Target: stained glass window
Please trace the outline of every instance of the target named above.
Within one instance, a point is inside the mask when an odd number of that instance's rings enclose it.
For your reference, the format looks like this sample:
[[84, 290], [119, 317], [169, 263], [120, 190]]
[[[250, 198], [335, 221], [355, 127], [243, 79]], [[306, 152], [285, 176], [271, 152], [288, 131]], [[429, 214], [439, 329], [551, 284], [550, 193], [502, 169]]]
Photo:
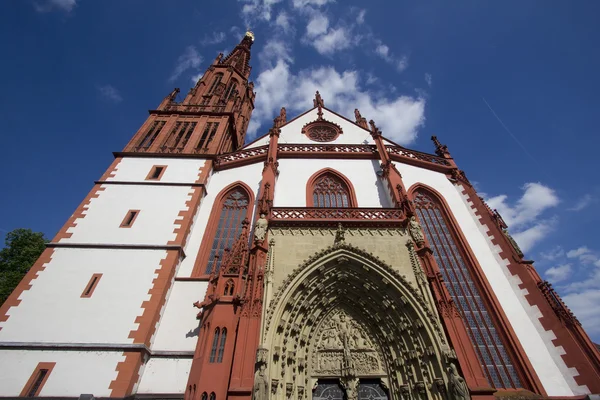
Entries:
[[[245, 219], [249, 205], [249, 197], [243, 189], [239, 188], [234, 188], [225, 196], [220, 213], [217, 227], [209, 255], [205, 272], [207, 274], [212, 273], [213, 263], [215, 265], [217, 273], [220, 268], [224, 250], [231, 249], [234, 243], [240, 236], [242, 229], [242, 221]], [[215, 264], [215, 256], [219, 257]]]
[[330, 173], [326, 173], [317, 179], [314, 184], [313, 191], [313, 199], [314, 207], [339, 208], [350, 206], [350, 200], [349, 190], [346, 184], [338, 177]]
[[480, 362], [489, 380], [497, 388], [517, 388], [522, 386], [512, 362], [498, 333], [497, 328], [483, 299], [481, 294], [472, 277], [470, 267], [463, 254], [464, 250], [459, 246], [447, 217], [438, 200], [428, 192], [420, 190], [415, 193], [414, 203], [425, 233], [430, 242], [435, 260], [439, 266], [447, 287], [456, 305], [464, 320], [469, 335], [477, 353]]
[[211, 349], [209, 361], [211, 363], [215, 362], [217, 351], [217, 347], [219, 342], [220, 330], [221, 329], [217, 328], [215, 330], [212, 344]]
[[227, 333], [227, 329], [223, 328], [221, 332], [221, 336], [217, 357], [217, 363], [221, 363], [223, 359], [224, 350], [226, 341]]

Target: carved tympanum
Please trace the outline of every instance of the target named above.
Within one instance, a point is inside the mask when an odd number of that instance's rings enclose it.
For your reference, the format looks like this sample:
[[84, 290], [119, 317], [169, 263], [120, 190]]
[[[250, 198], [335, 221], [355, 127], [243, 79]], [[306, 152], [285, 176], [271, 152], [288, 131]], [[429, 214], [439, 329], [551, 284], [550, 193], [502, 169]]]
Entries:
[[[384, 374], [378, 352], [373, 344], [366, 331], [358, 322], [347, 315], [344, 310], [334, 314], [321, 325], [315, 350], [313, 354], [313, 372], [315, 376], [338, 376], [342, 374], [347, 374], [364, 376]], [[351, 368], [354, 371], [346, 371]]]

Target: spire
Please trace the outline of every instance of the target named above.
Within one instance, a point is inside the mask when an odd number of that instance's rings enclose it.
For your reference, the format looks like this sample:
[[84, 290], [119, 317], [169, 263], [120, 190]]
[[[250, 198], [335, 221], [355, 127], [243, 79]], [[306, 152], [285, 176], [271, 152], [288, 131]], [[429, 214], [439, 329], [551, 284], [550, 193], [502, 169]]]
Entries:
[[254, 41], [254, 35], [251, 31], [247, 31], [244, 37], [239, 44], [235, 47], [233, 51], [223, 59], [219, 60], [219, 64], [224, 65], [229, 65], [233, 67], [247, 79], [250, 74], [251, 68], [249, 64], [251, 54], [250, 50]]

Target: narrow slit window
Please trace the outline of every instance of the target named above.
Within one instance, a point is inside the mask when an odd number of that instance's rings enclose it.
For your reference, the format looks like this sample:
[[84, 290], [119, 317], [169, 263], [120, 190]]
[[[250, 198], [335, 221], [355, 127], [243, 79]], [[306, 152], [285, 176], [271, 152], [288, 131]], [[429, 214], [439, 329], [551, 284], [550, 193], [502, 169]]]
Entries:
[[19, 397], [37, 397], [40, 393], [48, 378], [55, 364], [55, 363], [43, 362], [38, 364], [22, 391]]
[[220, 330], [219, 328], [216, 328], [214, 334], [213, 342], [211, 348], [210, 356], [209, 361], [210, 363], [214, 363], [216, 358], [217, 351], [217, 347], [219, 342]]
[[124, 228], [128, 228], [132, 226], [135, 221], [135, 220], [139, 214], [139, 210], [129, 210], [122, 222], [120, 226], [120, 227]]
[[143, 137], [138, 146], [139, 149], [146, 150], [152, 145], [157, 137], [160, 133], [166, 122], [167, 121], [154, 121], [150, 128], [144, 137]]
[[82, 294], [81, 295], [82, 298], [90, 298], [92, 295], [94, 291], [97, 286], [102, 274], [94, 274], [86, 286]]
[[217, 359], [216, 363], [221, 363], [223, 359], [224, 350], [226, 341], [227, 333], [227, 329], [223, 328], [221, 333], [221, 337], [218, 352]]
[[162, 176], [165, 171], [167, 166], [161, 165], [156, 165], [151, 168], [151, 169], [149, 173], [146, 178], [146, 180], [159, 180], [163, 177]]

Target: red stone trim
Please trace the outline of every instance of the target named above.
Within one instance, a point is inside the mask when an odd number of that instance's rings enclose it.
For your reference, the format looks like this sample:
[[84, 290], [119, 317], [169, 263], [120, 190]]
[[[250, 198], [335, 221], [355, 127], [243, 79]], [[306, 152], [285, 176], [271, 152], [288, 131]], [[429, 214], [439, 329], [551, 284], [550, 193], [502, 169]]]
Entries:
[[85, 287], [80, 297], [83, 298], [90, 298], [95, 290], [103, 274], [93, 274], [88, 283]]
[[197, 179], [195, 183], [203, 185], [201, 186], [194, 187], [188, 195], [192, 197], [185, 203], [186, 209], [179, 211], [178, 218], [174, 224], [178, 226], [174, 230], [176, 237], [175, 239], [168, 242], [167, 245], [178, 245], [184, 248], [186, 244], [192, 225], [195, 215], [199, 207], [201, 200], [205, 193], [205, 187], [204, 185], [207, 181], [210, 170], [212, 166], [212, 161], [207, 160], [204, 165], [200, 168]]
[[[157, 275], [153, 282], [152, 288], [148, 292], [150, 299], [142, 303], [141, 307], [143, 311], [135, 320], [138, 325], [137, 329], [130, 331], [129, 338], [132, 339], [134, 344], [143, 344], [150, 348], [152, 338], [156, 330], [162, 308], [166, 302], [167, 293], [174, 279], [176, 267], [179, 261], [179, 253], [174, 250], [168, 250], [166, 256], [160, 263], [160, 267], [154, 271]], [[139, 369], [143, 361], [142, 356], [139, 352], [124, 352], [125, 360], [117, 364], [116, 370], [118, 373], [116, 378], [111, 383], [109, 387], [112, 390], [111, 397], [123, 397], [132, 394], [133, 387], [139, 379]]]
[[313, 191], [314, 185], [317, 179], [326, 174], [331, 174], [342, 180], [347, 187], [349, 192], [349, 208], [354, 208], [358, 207], [358, 204], [355, 191], [353, 186], [350, 180], [344, 175], [338, 171], [330, 168], [323, 168], [312, 175], [308, 180], [306, 186], [306, 203], [307, 207], [314, 207]]
[[254, 208], [255, 200], [254, 193], [250, 187], [243, 182], [237, 181], [224, 188], [215, 198], [212, 207], [209, 219], [204, 232], [200, 248], [196, 258], [192, 272], [192, 277], [199, 278], [199, 277], [208, 279], [210, 277], [205, 274], [205, 268], [203, 268], [207, 262], [210, 251], [210, 249], [218, 225], [222, 203], [226, 195], [236, 186], [240, 186], [247, 192], [249, 203], [246, 218], [250, 221]]
[[[169, 165], [153, 165], [146, 177], [145, 180], [158, 181], [160, 181], [166, 170], [168, 166]], [[152, 177], [154, 176], [157, 168], [162, 168], [162, 169], [159, 174], [158, 177], [154, 178]]]
[[55, 242], [59, 242], [63, 239], [67, 239], [72, 237], [73, 233], [71, 232], [67, 232], [68, 229], [76, 227], [77, 225], [76, 221], [81, 218], [84, 218], [92, 200], [99, 197], [101, 192], [106, 189], [100, 185], [96, 184], [94, 187], [63, 226], [55, 236], [52, 241]]
[[[542, 281], [535, 269], [529, 262], [519, 262], [519, 258], [515, 256], [515, 251], [491, 216], [485, 204], [477, 195], [473, 186], [463, 185], [462, 195], [471, 203], [471, 208], [481, 224], [489, 229], [487, 234], [490, 238], [491, 243], [502, 250], [498, 253], [500, 258], [507, 262], [507, 268], [510, 273], [519, 277], [521, 281], [519, 288], [527, 291], [525, 298], [532, 307], [537, 307], [542, 315], [539, 320], [543, 329], [554, 333], [556, 337], [552, 342], [554, 346], [563, 348], [565, 352], [561, 357], [568, 368], [574, 368], [580, 373], [574, 379], [577, 385], [586, 385], [592, 393], [600, 393], [600, 353], [583, 329], [577, 324], [568, 326], [558, 317], [544, 297], [538, 285]], [[524, 358], [529, 362], [523, 353]]]
[[140, 214], [140, 210], [129, 210], [126, 214], [119, 227], [122, 228], [128, 228], [132, 227], [135, 221], [139, 215]]
[[116, 157], [111, 164], [104, 174], [101, 176], [100, 180], [106, 180], [110, 178], [114, 178], [118, 169], [118, 164], [121, 162], [122, 158], [120, 157]]
[[19, 283], [0, 308], [0, 322], [5, 322], [9, 319], [8, 310], [12, 307], [16, 307], [20, 304], [21, 300], [19, 299], [23, 292], [31, 289], [33, 280], [37, 278], [40, 272], [44, 271], [46, 266], [51, 260], [54, 251], [55, 250], [47, 247], [38, 259]]
[[422, 189], [428, 191], [439, 200], [440, 204], [448, 218], [448, 221], [463, 251], [466, 261], [471, 267], [474, 282], [482, 295], [484, 303], [488, 306], [488, 310], [492, 319], [498, 328], [498, 333], [505, 345], [505, 349], [511, 358], [516, 371], [521, 379], [521, 383], [528, 389], [532, 390], [539, 394], [546, 395], [545, 389], [541, 383], [515, 333], [481, 267], [451, 209], [442, 195], [436, 190], [422, 183], [415, 183], [408, 191], [411, 200], [413, 200], [415, 190]]
[[[342, 128], [338, 125], [334, 123], [327, 120], [321, 119], [317, 119], [317, 120], [310, 122], [306, 124], [302, 127], [301, 132], [304, 135], [309, 139], [313, 141], [321, 143], [332, 142], [338, 138], [343, 132]], [[333, 137], [327, 140], [318, 140], [312, 137], [311, 138], [310, 130], [314, 128], [320, 126], [327, 127], [333, 130], [335, 134]]]
[[36, 391], [34, 396], [38, 397], [42, 389], [47, 381], [53, 369], [56, 364], [55, 362], [40, 362], [37, 366], [22, 390], [19, 396], [22, 397], [28, 397], [28, 394], [31, 390], [34, 383], [37, 379], [41, 370], [44, 369], [48, 370], [47, 374], [44, 377]]

